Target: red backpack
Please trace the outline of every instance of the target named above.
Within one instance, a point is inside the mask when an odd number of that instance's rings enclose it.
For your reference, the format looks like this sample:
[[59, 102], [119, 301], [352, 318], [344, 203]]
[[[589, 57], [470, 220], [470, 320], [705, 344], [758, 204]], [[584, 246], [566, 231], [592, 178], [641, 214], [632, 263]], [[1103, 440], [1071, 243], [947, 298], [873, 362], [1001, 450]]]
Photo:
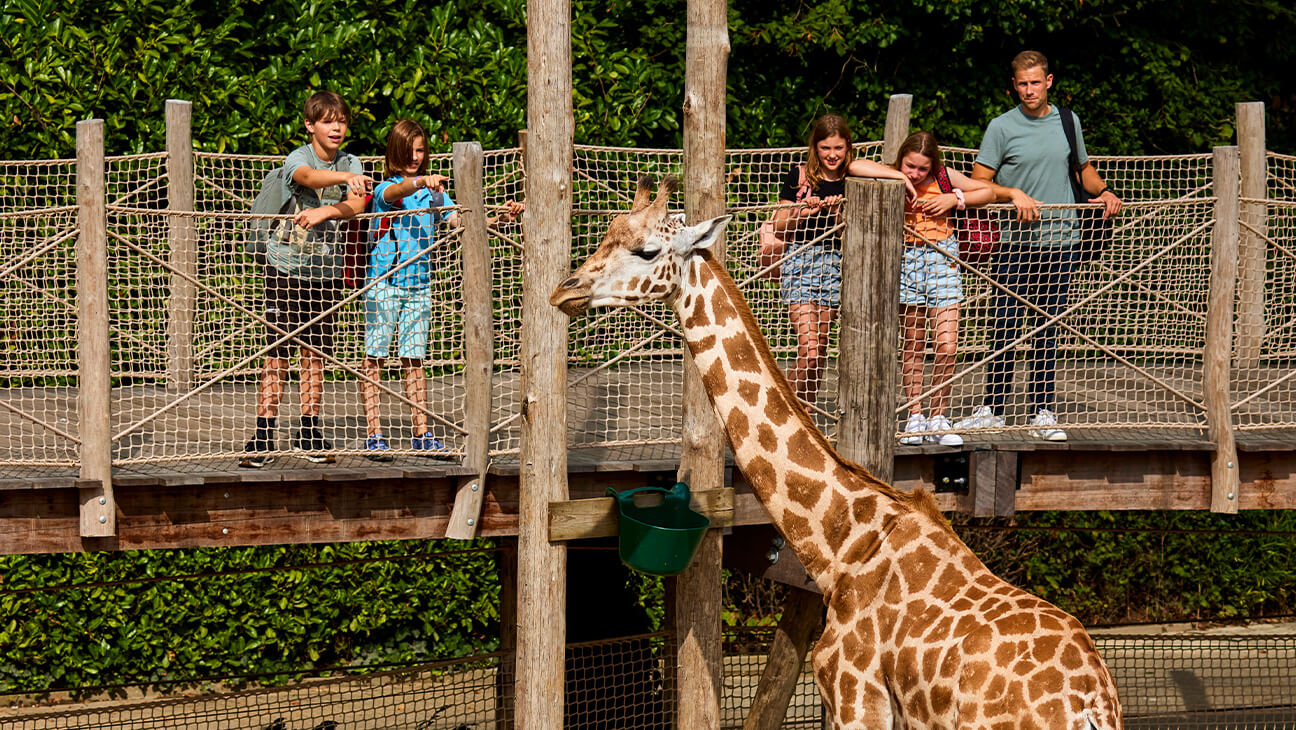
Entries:
[[[999, 243], [1001, 235], [999, 224], [991, 219], [974, 215], [969, 215], [970, 211], [956, 212], [954, 221], [960, 259], [966, 263], [977, 265], [986, 263]], [[942, 193], [952, 193], [954, 188], [945, 169], [942, 165], [935, 170], [934, 175]]]

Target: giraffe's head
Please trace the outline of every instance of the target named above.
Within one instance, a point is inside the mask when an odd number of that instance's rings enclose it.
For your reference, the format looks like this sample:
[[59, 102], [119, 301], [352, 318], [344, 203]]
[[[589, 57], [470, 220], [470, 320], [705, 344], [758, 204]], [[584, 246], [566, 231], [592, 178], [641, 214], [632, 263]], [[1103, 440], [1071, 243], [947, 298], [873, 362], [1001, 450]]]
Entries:
[[571, 317], [591, 307], [626, 306], [653, 300], [670, 301], [678, 294], [688, 258], [709, 247], [718, 239], [730, 217], [723, 216], [692, 226], [684, 226], [681, 216], [667, 213], [667, 202], [679, 183], [669, 176], [662, 180], [653, 199], [651, 178], [639, 178], [637, 193], [630, 211], [613, 219], [603, 240], [592, 256], [553, 292], [549, 301]]

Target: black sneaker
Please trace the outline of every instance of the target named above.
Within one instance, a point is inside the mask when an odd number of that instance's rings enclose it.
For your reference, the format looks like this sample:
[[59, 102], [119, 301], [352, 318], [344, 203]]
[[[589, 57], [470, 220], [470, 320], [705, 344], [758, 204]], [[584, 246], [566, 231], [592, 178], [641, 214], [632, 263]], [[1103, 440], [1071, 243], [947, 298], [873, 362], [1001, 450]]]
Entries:
[[254, 438], [247, 442], [244, 450], [246, 454], [239, 462], [238, 466], [244, 468], [261, 468], [274, 461], [274, 456], [267, 456], [264, 452], [274, 451], [276, 447], [272, 440]]
[[330, 464], [335, 462], [335, 455], [327, 453], [319, 453], [333, 450], [333, 444], [325, 438], [317, 427], [305, 427], [297, 430], [293, 439], [292, 448], [301, 457], [313, 463], [319, 463]]

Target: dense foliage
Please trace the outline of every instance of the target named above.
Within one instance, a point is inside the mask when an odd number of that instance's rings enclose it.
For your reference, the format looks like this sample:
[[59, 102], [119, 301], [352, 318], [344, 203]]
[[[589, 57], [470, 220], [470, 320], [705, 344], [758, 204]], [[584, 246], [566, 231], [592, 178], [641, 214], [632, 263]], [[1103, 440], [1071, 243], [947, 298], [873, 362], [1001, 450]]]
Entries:
[[[455, 140], [479, 139], [487, 148], [513, 145], [526, 120], [525, 0], [449, 0], [431, 5], [410, 0], [210, 0], [7, 0], [0, 12], [0, 111], [9, 129], [0, 144], [0, 159], [38, 159], [73, 155], [75, 121], [99, 115], [107, 120], [110, 154], [163, 149], [163, 104], [168, 97], [195, 102], [194, 140], [204, 150], [275, 154], [301, 143], [300, 106], [309, 90], [336, 89], [354, 106], [354, 152], [376, 153], [392, 121], [406, 115], [427, 123], [439, 151]], [[764, 1], [731, 4], [728, 144], [735, 147], [797, 144], [813, 116], [832, 109], [856, 121], [861, 138], [880, 138], [887, 99], [894, 92], [914, 95], [914, 126], [934, 129], [946, 142], [975, 146], [987, 121], [1009, 106], [1007, 61], [1019, 50], [1034, 46], [1052, 57], [1058, 99], [1081, 113], [1092, 148], [1103, 153], [1195, 153], [1232, 140], [1235, 101], [1266, 101], [1271, 149], [1296, 152], [1296, 83], [1286, 70], [1296, 58], [1296, 10], [1284, 0], [1224, 4], [1206, 0], [1099, 0], [1061, 3], [1033, 0], [978, 3], [967, 0], [832, 0], [811, 5]], [[684, 5], [676, 0], [573, 2], [573, 70], [577, 140], [584, 143], [679, 147], [685, 43]]]

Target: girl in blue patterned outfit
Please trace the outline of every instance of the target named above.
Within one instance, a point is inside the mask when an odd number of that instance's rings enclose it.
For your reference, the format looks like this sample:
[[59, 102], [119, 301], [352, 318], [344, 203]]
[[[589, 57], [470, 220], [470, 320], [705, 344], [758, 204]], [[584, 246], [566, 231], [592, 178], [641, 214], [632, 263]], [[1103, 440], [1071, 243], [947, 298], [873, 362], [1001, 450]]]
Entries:
[[[428, 173], [427, 135], [421, 126], [410, 119], [397, 121], [388, 137], [385, 161], [385, 180], [373, 189], [372, 210], [381, 213], [403, 210], [417, 211], [387, 219], [374, 218], [370, 226], [375, 239], [367, 262], [365, 304], [365, 355], [361, 370], [366, 377], [361, 386], [368, 436], [366, 442], [369, 459], [388, 461], [390, 445], [381, 427], [379, 387], [381, 368], [395, 337], [404, 377], [404, 393], [412, 405], [414, 435], [409, 448], [434, 457], [447, 449], [428, 429], [424, 367], [431, 314], [431, 282], [433, 268], [441, 258], [433, 245], [439, 214], [425, 209], [455, 205], [444, 189], [445, 177]], [[457, 213], [452, 212], [445, 218], [452, 227], [458, 224]]]

